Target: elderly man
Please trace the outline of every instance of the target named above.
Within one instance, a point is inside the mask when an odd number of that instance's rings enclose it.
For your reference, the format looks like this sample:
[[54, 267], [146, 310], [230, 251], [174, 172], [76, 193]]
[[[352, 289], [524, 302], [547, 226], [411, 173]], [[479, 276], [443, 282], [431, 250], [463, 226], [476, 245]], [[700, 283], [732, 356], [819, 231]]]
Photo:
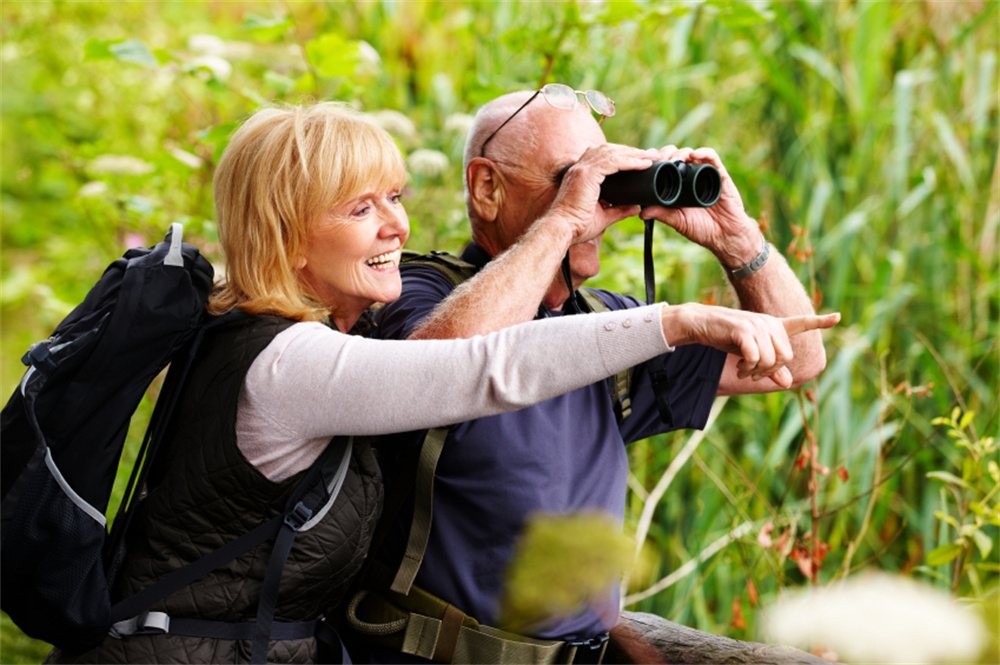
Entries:
[[[376, 649], [375, 659], [394, 663], [418, 655], [440, 661], [542, 661], [558, 651], [556, 660], [582, 662], [599, 657], [608, 631], [618, 622], [618, 589], [573, 616], [559, 617], [533, 630], [539, 645], [474, 625], [496, 626], [504, 570], [526, 521], [533, 514], [600, 510], [621, 523], [624, 514], [627, 472], [627, 443], [672, 429], [704, 427], [714, 396], [783, 390], [813, 379], [826, 365], [819, 329], [835, 325], [840, 315], [817, 316], [802, 286], [778, 252], [772, 253], [713, 149], [642, 150], [608, 143], [592, 111], [604, 116], [613, 115], [613, 102], [599, 92], [577, 93], [567, 86], [549, 85], [537, 92], [519, 92], [498, 98], [480, 109], [467, 141], [465, 154], [466, 200], [473, 241], [460, 256], [470, 278], [463, 282], [429, 264], [403, 266], [403, 295], [379, 313], [380, 336], [415, 339], [469, 337], [540, 317], [563, 315], [569, 292], [561, 265], [567, 253], [573, 290], [599, 273], [602, 231], [617, 221], [636, 214], [664, 222], [717, 257], [738, 294], [741, 310], [688, 303], [666, 307], [668, 343], [676, 349], [662, 358], [668, 381], [655, 389], [647, 366], [632, 368], [626, 417], [614, 406], [607, 383], [597, 384], [518, 412], [454, 425], [449, 429], [429, 478], [415, 482], [433, 496], [433, 524], [410, 528], [409, 499], [393, 518], [393, 500], [386, 502], [393, 526], [378, 557], [390, 565], [382, 587], [388, 587], [401, 557], [405, 563], [382, 598], [409, 613], [406, 631], [383, 643], [404, 653]], [[611, 173], [648, 168], [656, 160], [680, 160], [715, 165], [722, 177], [722, 198], [709, 210], [608, 205], [599, 199], [601, 182]], [[414, 472], [397, 459], [382, 458], [390, 498], [394, 484]], [[634, 298], [595, 289], [600, 308], [625, 309], [641, 304]], [[357, 616], [390, 616], [368, 594]], [[666, 424], [657, 405], [657, 391], [670, 407]]]

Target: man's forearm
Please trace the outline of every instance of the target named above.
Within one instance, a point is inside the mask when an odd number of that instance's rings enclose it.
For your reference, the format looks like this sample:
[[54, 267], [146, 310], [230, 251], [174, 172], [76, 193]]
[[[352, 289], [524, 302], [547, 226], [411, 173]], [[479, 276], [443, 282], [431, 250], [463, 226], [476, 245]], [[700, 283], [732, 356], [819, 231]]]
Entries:
[[[741, 309], [768, 314], [777, 318], [816, 313], [812, 302], [801, 283], [788, 265], [786, 260], [776, 248], [771, 247], [769, 258], [762, 268], [745, 279], [730, 279], [738, 298]], [[796, 380], [814, 376], [825, 366], [825, 354], [821, 334], [818, 330], [804, 333], [795, 337], [791, 341], [795, 358], [788, 366]]]
[[410, 335], [409, 339], [443, 339], [464, 338], [485, 334], [533, 319], [543, 298], [551, 283], [571, 242], [571, 235], [564, 225], [547, 223], [544, 217], [534, 224], [517, 243], [495, 258], [472, 278], [455, 289]]

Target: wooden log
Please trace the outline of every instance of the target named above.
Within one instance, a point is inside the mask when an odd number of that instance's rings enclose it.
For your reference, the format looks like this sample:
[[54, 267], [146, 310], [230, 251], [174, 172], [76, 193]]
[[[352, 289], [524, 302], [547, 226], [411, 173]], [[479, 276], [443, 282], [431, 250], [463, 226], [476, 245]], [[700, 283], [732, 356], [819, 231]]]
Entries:
[[634, 612], [622, 612], [619, 626], [614, 629], [604, 659], [606, 663], [728, 664], [829, 665], [830, 661], [789, 646], [746, 642], [704, 632], [674, 623], [653, 614]]

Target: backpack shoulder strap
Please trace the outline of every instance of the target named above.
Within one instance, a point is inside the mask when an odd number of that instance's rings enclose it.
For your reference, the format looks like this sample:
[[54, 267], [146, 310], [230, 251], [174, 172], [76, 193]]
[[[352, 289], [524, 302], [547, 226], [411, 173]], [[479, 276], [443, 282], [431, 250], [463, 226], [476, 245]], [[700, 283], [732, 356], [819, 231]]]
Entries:
[[[630, 396], [632, 377], [632, 372], [629, 368], [607, 379], [610, 394], [617, 420], [619, 424], [631, 414], [631, 401]], [[582, 287], [579, 292], [592, 312], [601, 312], [610, 311], [610, 307], [601, 299], [593, 289], [586, 287]]]
[[450, 280], [455, 287], [474, 276], [479, 269], [476, 265], [467, 262], [458, 257], [445, 252], [432, 252], [428, 254], [421, 254], [415, 251], [403, 250], [401, 261], [401, 265], [421, 265], [433, 268]]

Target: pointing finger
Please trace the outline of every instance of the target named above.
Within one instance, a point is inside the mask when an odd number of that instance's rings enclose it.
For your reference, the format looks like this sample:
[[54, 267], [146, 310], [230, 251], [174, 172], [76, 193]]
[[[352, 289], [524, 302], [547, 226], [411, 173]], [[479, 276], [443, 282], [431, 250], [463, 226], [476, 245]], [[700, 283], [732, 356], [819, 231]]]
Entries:
[[819, 329], [826, 329], [835, 325], [840, 321], [841, 317], [839, 312], [825, 315], [803, 315], [783, 318], [782, 322], [785, 328], [786, 332], [790, 337], [809, 331]]

